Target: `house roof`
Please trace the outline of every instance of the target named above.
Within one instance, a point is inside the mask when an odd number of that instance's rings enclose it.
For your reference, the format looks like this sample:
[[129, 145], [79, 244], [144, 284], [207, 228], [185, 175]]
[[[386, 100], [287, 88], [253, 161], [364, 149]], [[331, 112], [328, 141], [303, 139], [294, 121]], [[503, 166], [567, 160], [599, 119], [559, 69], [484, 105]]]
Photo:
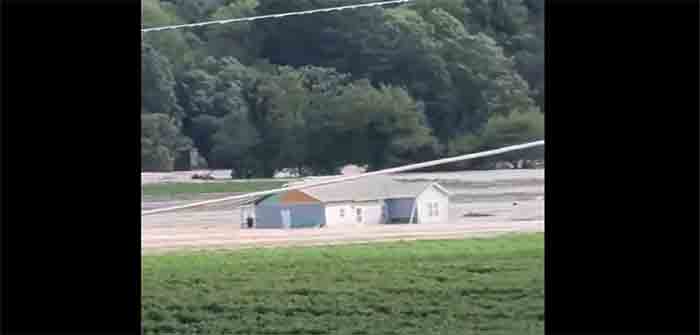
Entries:
[[[411, 198], [416, 197], [426, 189], [434, 184], [442, 191], [447, 193], [442, 187], [431, 181], [400, 181], [388, 176], [372, 176], [351, 181], [311, 187], [305, 189], [301, 189], [301, 191], [323, 202], [358, 201], [364, 201], [395, 198]], [[309, 182], [316, 182], [319, 180], [313, 180]]]

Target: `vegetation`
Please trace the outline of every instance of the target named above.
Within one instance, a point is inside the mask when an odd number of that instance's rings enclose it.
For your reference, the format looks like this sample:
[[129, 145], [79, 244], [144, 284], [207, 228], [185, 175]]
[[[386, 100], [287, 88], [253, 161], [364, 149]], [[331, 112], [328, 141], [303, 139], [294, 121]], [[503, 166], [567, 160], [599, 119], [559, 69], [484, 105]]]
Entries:
[[486, 239], [376, 244], [353, 246], [249, 250], [236, 252], [202, 252], [143, 257], [143, 321], [145, 334], [544, 334], [544, 246], [543, 233]]
[[[144, 171], [168, 171], [180, 150], [195, 147], [212, 168], [232, 168], [236, 177], [271, 177], [277, 169], [294, 168], [311, 173], [332, 173], [349, 162], [375, 169], [444, 156], [451, 152], [464, 152], [493, 144], [515, 144], [531, 137], [530, 130], [515, 125], [522, 121], [513, 114], [526, 115], [535, 128], [542, 128], [544, 118], [531, 116], [544, 113], [544, 0], [421, 0], [411, 4], [300, 16], [279, 20], [269, 20], [147, 33], [142, 41], [142, 158]], [[355, 0], [311, 1], [305, 0], [143, 0], [144, 27], [284, 12], [363, 2]]]
[[195, 183], [171, 183], [149, 184], [142, 186], [143, 195], [150, 196], [169, 196], [183, 194], [223, 193], [235, 193], [239, 192], [243, 193], [259, 191], [278, 188], [282, 186], [285, 182], [275, 181], [250, 181], [248, 182], [217, 182]]

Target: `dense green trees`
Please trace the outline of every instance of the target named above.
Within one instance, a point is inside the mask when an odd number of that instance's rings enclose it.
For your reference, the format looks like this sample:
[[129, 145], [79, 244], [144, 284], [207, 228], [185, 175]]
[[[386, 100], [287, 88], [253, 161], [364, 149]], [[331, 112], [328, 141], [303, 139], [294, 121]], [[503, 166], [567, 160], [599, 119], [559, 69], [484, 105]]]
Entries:
[[[474, 134], [468, 134], [452, 139], [448, 145], [448, 155], [456, 155], [499, 148], [504, 146], [544, 139], [544, 115], [536, 111], [529, 112], [514, 112], [506, 116], [498, 115], [491, 117], [480, 131]], [[514, 161], [520, 159], [534, 159], [543, 157], [545, 150], [541, 147], [515, 152], [502, 154], [492, 158], [478, 159], [453, 165], [452, 168], [464, 168], [486, 164], [497, 160]]]
[[[409, 5], [293, 17], [144, 34], [142, 60], [144, 169], [170, 169], [177, 151], [188, 145], [195, 146], [213, 168], [230, 168], [240, 177], [269, 176], [280, 168], [294, 168], [312, 173], [331, 173], [346, 163], [366, 164], [374, 169], [517, 142], [527, 138], [543, 138], [544, 38], [543, 0], [422, 0]], [[149, 26], [292, 11], [354, 3], [358, 0], [313, 1], [309, 0], [230, 0], [170, 1], [144, 0], [144, 26]]]
[[153, 171], [172, 170], [177, 154], [180, 150], [185, 150], [191, 148], [192, 144], [189, 139], [181, 134], [177, 123], [173, 118], [165, 114], [157, 113], [141, 113], [141, 147], [142, 169], [146, 171]]

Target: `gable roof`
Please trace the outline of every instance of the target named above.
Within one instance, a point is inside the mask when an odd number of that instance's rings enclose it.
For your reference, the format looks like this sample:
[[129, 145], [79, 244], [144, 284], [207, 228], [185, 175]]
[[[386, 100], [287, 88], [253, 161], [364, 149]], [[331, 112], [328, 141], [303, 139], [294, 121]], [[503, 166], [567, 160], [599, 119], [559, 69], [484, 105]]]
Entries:
[[304, 192], [300, 190], [292, 190], [283, 193], [280, 198], [280, 203], [317, 203], [321, 201], [315, 198]]
[[[323, 202], [358, 201], [364, 201], [395, 198], [412, 198], [416, 197], [430, 186], [434, 185], [442, 192], [447, 193], [445, 189], [431, 181], [422, 181], [412, 182], [396, 180], [390, 176], [371, 176], [355, 180], [332, 184], [317, 186], [299, 190]], [[313, 180], [309, 182], [316, 182], [319, 180]]]

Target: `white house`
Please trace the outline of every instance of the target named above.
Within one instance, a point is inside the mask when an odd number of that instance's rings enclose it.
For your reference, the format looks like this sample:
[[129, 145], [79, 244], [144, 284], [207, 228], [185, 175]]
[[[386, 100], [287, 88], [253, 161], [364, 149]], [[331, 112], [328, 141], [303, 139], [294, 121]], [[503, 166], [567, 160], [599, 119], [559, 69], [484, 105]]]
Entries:
[[261, 198], [241, 209], [242, 226], [247, 227], [250, 221], [255, 228], [292, 228], [325, 226], [330, 227], [356, 225], [387, 224], [394, 223], [439, 223], [448, 221], [449, 192], [437, 183], [428, 181], [413, 182], [396, 180], [390, 176], [374, 176], [352, 181], [312, 187], [306, 189], [294, 190]]

